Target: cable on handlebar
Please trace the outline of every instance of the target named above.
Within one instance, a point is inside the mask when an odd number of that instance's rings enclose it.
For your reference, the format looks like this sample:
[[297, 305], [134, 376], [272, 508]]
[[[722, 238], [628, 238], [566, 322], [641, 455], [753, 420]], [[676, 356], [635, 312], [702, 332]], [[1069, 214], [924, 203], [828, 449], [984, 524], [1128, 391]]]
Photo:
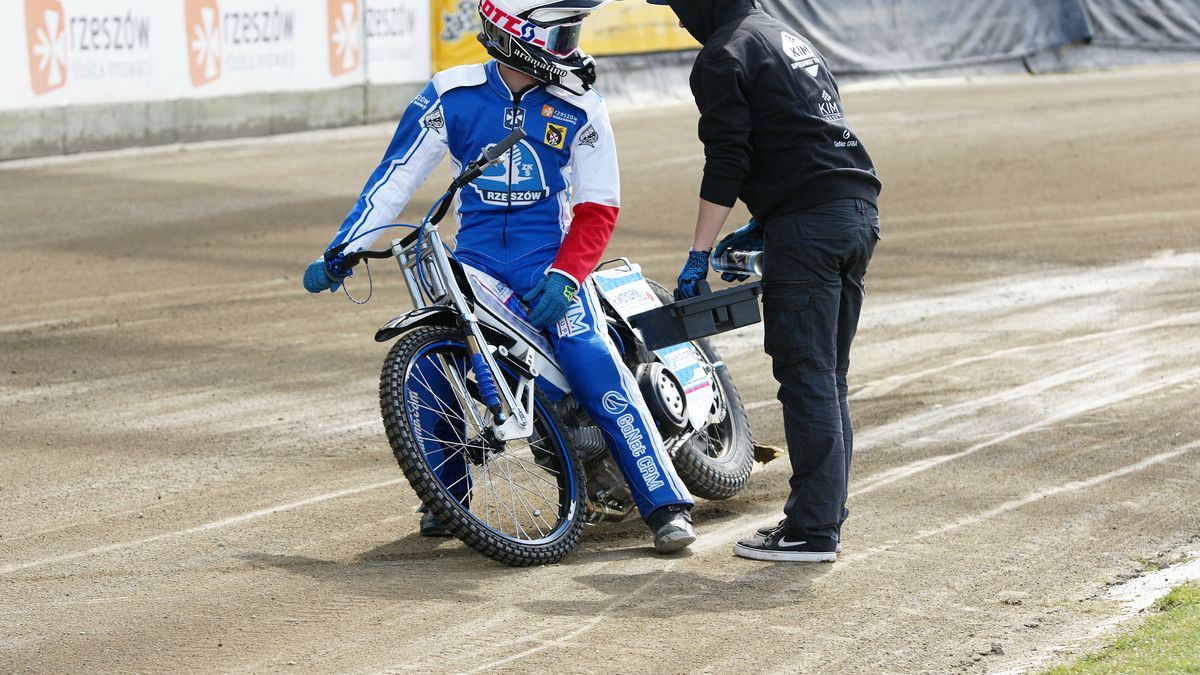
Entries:
[[364, 259], [364, 265], [368, 281], [368, 294], [366, 298], [361, 301], [358, 300], [351, 295], [348, 289], [348, 285], [343, 280], [342, 287], [343, 291], [349, 300], [355, 304], [359, 305], [363, 305], [367, 304], [373, 295], [373, 281], [369, 267], [369, 260]]

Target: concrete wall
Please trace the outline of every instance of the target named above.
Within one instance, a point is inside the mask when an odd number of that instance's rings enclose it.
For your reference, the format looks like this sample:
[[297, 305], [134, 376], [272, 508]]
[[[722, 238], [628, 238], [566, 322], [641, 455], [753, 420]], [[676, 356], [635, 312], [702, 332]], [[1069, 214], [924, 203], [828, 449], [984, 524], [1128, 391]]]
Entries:
[[167, 102], [140, 102], [106, 105], [77, 106], [0, 112], [0, 161], [22, 158], [175, 143], [268, 135], [315, 129], [354, 125], [394, 119], [424, 84], [407, 85], [360, 85], [325, 91], [242, 95], [209, 99], [185, 99]]

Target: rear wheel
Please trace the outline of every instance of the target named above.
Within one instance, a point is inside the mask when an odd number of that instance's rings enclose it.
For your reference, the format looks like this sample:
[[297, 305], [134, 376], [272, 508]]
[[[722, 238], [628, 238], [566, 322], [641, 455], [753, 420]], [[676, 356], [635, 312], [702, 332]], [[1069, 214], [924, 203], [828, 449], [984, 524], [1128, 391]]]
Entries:
[[[723, 500], [734, 496], [744, 487], [750, 476], [754, 460], [752, 436], [747, 414], [732, 378], [716, 349], [707, 337], [691, 341], [713, 375], [714, 399], [710, 413], [713, 422], [681, 447], [673, 457], [673, 463], [682, 481], [695, 496], [711, 500]], [[648, 280], [656, 295], [665, 303], [673, 302], [672, 294], [656, 282]]]
[[505, 442], [495, 437], [485, 423], [488, 413], [478, 394], [461, 331], [450, 327], [426, 326], [403, 335], [388, 353], [381, 376], [380, 401], [386, 432], [398, 464], [422, 502], [452, 534], [477, 551], [506, 565], [525, 566], [553, 563], [562, 559], [578, 542], [583, 521], [584, 475], [550, 407], [539, 400], [534, 408], [534, 433], [530, 438]]

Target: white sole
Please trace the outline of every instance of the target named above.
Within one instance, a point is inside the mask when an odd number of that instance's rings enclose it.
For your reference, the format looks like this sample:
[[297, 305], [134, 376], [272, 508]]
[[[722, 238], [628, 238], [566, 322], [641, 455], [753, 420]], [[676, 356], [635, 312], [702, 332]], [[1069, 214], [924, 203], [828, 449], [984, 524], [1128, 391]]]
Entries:
[[745, 558], [764, 561], [793, 562], [834, 562], [837, 558], [837, 552], [797, 552], [764, 550], [735, 544], [734, 549], [734, 554]]

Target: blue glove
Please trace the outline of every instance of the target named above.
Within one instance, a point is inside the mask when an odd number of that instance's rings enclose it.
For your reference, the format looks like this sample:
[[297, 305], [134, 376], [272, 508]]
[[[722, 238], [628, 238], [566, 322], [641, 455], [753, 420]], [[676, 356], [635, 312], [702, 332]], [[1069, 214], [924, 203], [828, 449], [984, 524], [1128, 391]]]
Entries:
[[311, 293], [319, 293], [326, 290], [334, 293], [341, 288], [343, 279], [351, 274], [343, 274], [339, 276], [330, 272], [330, 266], [323, 258], [319, 258], [307, 266], [303, 280], [304, 288]]
[[522, 297], [523, 301], [532, 308], [529, 319], [532, 325], [540, 329], [544, 329], [556, 323], [566, 315], [569, 306], [578, 292], [578, 286], [567, 276], [555, 271], [549, 271], [537, 285]]
[[[730, 248], [737, 250], [760, 251], [764, 249], [764, 241], [763, 228], [752, 218], [746, 225], [725, 237], [717, 243], [713, 251], [713, 256], [718, 257], [726, 250]], [[739, 281], [746, 281], [750, 275], [726, 272], [721, 275], [721, 279], [728, 282]]]
[[710, 252], [690, 250], [686, 261], [679, 275], [674, 295], [676, 300], [680, 300], [695, 297], [708, 290], [706, 280], [709, 267]]

